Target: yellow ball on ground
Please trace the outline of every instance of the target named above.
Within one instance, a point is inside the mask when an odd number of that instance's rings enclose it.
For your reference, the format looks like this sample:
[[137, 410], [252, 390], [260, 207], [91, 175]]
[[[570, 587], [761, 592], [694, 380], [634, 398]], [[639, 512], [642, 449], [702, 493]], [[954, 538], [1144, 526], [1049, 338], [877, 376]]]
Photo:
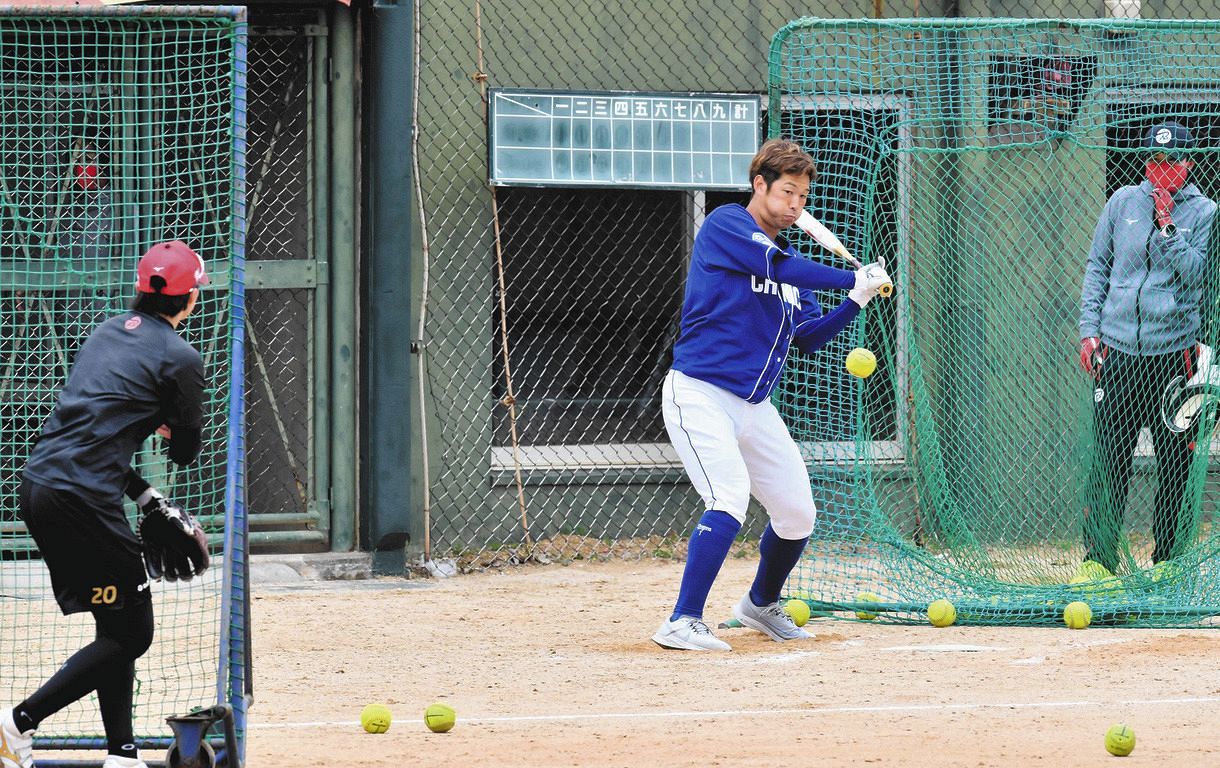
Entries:
[[1158, 583], [1163, 581], [1167, 581], [1171, 582], [1182, 577], [1184, 573], [1183, 569], [1176, 563], [1169, 561], [1162, 561], [1153, 566], [1149, 574], [1152, 581]]
[[1135, 747], [1136, 739], [1134, 731], [1124, 724], [1115, 724], [1108, 729], [1105, 736], [1105, 747], [1110, 754], [1121, 757], [1129, 755]]
[[361, 724], [365, 731], [376, 734], [385, 732], [389, 729], [392, 718], [389, 708], [380, 704], [369, 704], [362, 709], [360, 717]]
[[446, 704], [436, 703], [429, 706], [425, 711], [425, 722], [427, 726], [431, 731], [439, 733], [447, 732], [454, 727], [456, 720], [456, 714], [454, 709]]
[[795, 599], [789, 599], [784, 605], [783, 610], [793, 621], [796, 626], [800, 627], [805, 625], [810, 618], [811, 612], [808, 603], [803, 600]]
[[952, 625], [956, 620], [957, 615], [956, 610], [952, 603], [945, 599], [938, 599], [930, 604], [927, 610], [928, 619], [933, 626], [940, 627], [946, 627]]
[[846, 368], [848, 372], [855, 376], [862, 378], [870, 376], [875, 370], [877, 366], [877, 362], [873, 353], [868, 349], [857, 347], [850, 351], [846, 358]]
[[1084, 560], [1077, 568], [1076, 576], [1080, 577], [1084, 577], [1090, 580], [1099, 581], [1114, 577], [1114, 572], [1099, 562], [1092, 560]]
[[[856, 597], [856, 603], [873, 603], [880, 602], [880, 598], [876, 594], [869, 592], [861, 592]], [[872, 620], [877, 618], [878, 613], [857, 610], [854, 615], [861, 620]]]
[[1090, 607], [1087, 603], [1080, 601], [1075, 601], [1070, 603], [1064, 608], [1063, 619], [1066, 626], [1072, 629], [1084, 629], [1090, 625], [1092, 617], [1092, 612]]

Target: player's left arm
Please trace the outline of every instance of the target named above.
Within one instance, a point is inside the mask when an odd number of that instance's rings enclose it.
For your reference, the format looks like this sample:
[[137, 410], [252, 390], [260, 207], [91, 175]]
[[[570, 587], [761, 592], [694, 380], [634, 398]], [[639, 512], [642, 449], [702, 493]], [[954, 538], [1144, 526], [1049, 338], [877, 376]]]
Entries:
[[124, 493], [130, 499], [138, 503], [145, 493], [153, 487], [133, 468], [129, 468], [125, 483]]
[[700, 253], [710, 266], [725, 270], [752, 275], [804, 289], [822, 290], [829, 289], [851, 289], [855, 284], [855, 273], [792, 255], [786, 249], [788, 244], [781, 237], [778, 243], [761, 232], [747, 213], [727, 211], [719, 216], [719, 209], [706, 219], [697, 237], [696, 244]]
[[774, 259], [774, 271], [777, 282], [792, 285], [799, 288], [814, 290], [839, 289], [852, 289], [856, 282], [855, 272], [831, 267], [812, 260], [794, 256], [784, 252], [778, 252]]
[[860, 313], [860, 306], [854, 301], [848, 300], [841, 303], [833, 311], [824, 314], [820, 305], [811, 292], [801, 291], [801, 308], [794, 318], [794, 345], [804, 354], [812, 354], [821, 348], [851, 323]]

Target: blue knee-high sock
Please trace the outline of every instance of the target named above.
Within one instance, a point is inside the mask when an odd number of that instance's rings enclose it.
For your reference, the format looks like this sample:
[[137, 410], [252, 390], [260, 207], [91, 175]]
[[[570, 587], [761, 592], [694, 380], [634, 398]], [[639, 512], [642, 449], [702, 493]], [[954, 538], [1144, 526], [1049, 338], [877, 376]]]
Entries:
[[758, 570], [750, 592], [750, 600], [757, 606], [765, 606], [777, 601], [784, 583], [799, 559], [808, 540], [808, 536], [798, 540], [781, 539], [768, 524], [760, 540], [760, 553], [761, 557]]
[[690, 542], [678, 599], [670, 621], [684, 615], [701, 618], [709, 591], [726, 557], [730, 547], [741, 525], [734, 517], [723, 511], [709, 510], [704, 513], [691, 535]]

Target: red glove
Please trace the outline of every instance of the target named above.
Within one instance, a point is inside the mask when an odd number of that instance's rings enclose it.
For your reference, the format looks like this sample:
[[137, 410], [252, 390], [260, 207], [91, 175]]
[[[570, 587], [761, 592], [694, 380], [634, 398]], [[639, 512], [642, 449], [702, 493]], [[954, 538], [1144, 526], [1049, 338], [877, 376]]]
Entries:
[[1174, 201], [1170, 192], [1161, 188], [1154, 188], [1151, 194], [1154, 204], [1155, 218], [1158, 228], [1164, 228], [1173, 223], [1171, 215], [1174, 207]]
[[1100, 373], [1100, 366], [1109, 349], [1102, 345], [1098, 337], [1085, 337], [1080, 344], [1080, 364], [1084, 371], [1096, 379]]

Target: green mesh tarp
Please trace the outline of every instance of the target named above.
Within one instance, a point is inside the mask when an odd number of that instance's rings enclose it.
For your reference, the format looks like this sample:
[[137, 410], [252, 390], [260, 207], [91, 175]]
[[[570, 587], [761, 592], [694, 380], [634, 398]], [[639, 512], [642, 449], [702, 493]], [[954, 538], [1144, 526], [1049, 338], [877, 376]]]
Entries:
[[[175, 469], [153, 439], [134, 460], [141, 474], [201, 520], [219, 557], [225, 529], [227, 476], [233, 470], [230, 407], [235, 329], [241, 323], [237, 287], [242, 231], [240, 147], [243, 121], [244, 16], [237, 9], [90, 10], [21, 8], [0, 10], [0, 703], [18, 703], [95, 635], [90, 615], [60, 616], [45, 567], [17, 512], [20, 475], [32, 443], [49, 415], [78, 348], [96, 324], [127, 308], [133, 295], [136, 259], [154, 242], [181, 238], [205, 259], [212, 281], [181, 333], [203, 356], [208, 395], [203, 454], [189, 469]], [[190, 583], [153, 585], [157, 635], [151, 650], [136, 663], [135, 724], [139, 742], [169, 737], [164, 718], [228, 696], [228, 681], [218, 684], [223, 631], [229, 629], [226, 570], [218, 556], [211, 571]], [[39, 746], [105, 746], [96, 700], [92, 695], [45, 721], [38, 731]]]
[[[1163, 264], [1115, 270], [1102, 289], [1137, 296], [1130, 320], [1141, 327], [1124, 365], [1111, 356], [1100, 383], [1078, 361], [1082, 285], [1095, 228], [1111, 193], [1142, 181], [1147, 154], [1140, 145], [1151, 125], [1170, 118], [1188, 127], [1196, 141], [1190, 180], [1214, 200], [1220, 133], [1220, 24], [1210, 22], [957, 20], [847, 21], [803, 19], [778, 31], [770, 52], [769, 133], [801, 141], [819, 164], [809, 206], [864, 263], [884, 259], [898, 285], [894, 298], [873, 300], [854, 327], [814, 357], [797, 357], [775, 398], [807, 458], [820, 509], [817, 531], [786, 591], [840, 617], [877, 612], [878, 620], [925, 622], [928, 603], [943, 598], [955, 604], [959, 623], [1062, 624], [1065, 604], [1085, 601], [1097, 622], [1128, 626], [1207, 625], [1220, 610], [1215, 466], [1220, 446], [1211, 436], [1214, 388], [1200, 376], [1193, 353], [1156, 357], [1156, 335], [1187, 326], [1193, 302], [1201, 305], [1198, 341], [1212, 340], [1216, 259], [1201, 270]], [[856, 345], [874, 349], [878, 372], [862, 381], [844, 371], [844, 357]], [[1197, 413], [1169, 431], [1166, 422], [1186, 400]], [[808, 254], [834, 264], [835, 258], [802, 236]], [[1141, 231], [1154, 238], [1149, 197]], [[1096, 415], [1103, 400], [1111, 407], [1104, 424]], [[1104, 561], [1105, 571], [1081, 564], [1087, 559]]]

